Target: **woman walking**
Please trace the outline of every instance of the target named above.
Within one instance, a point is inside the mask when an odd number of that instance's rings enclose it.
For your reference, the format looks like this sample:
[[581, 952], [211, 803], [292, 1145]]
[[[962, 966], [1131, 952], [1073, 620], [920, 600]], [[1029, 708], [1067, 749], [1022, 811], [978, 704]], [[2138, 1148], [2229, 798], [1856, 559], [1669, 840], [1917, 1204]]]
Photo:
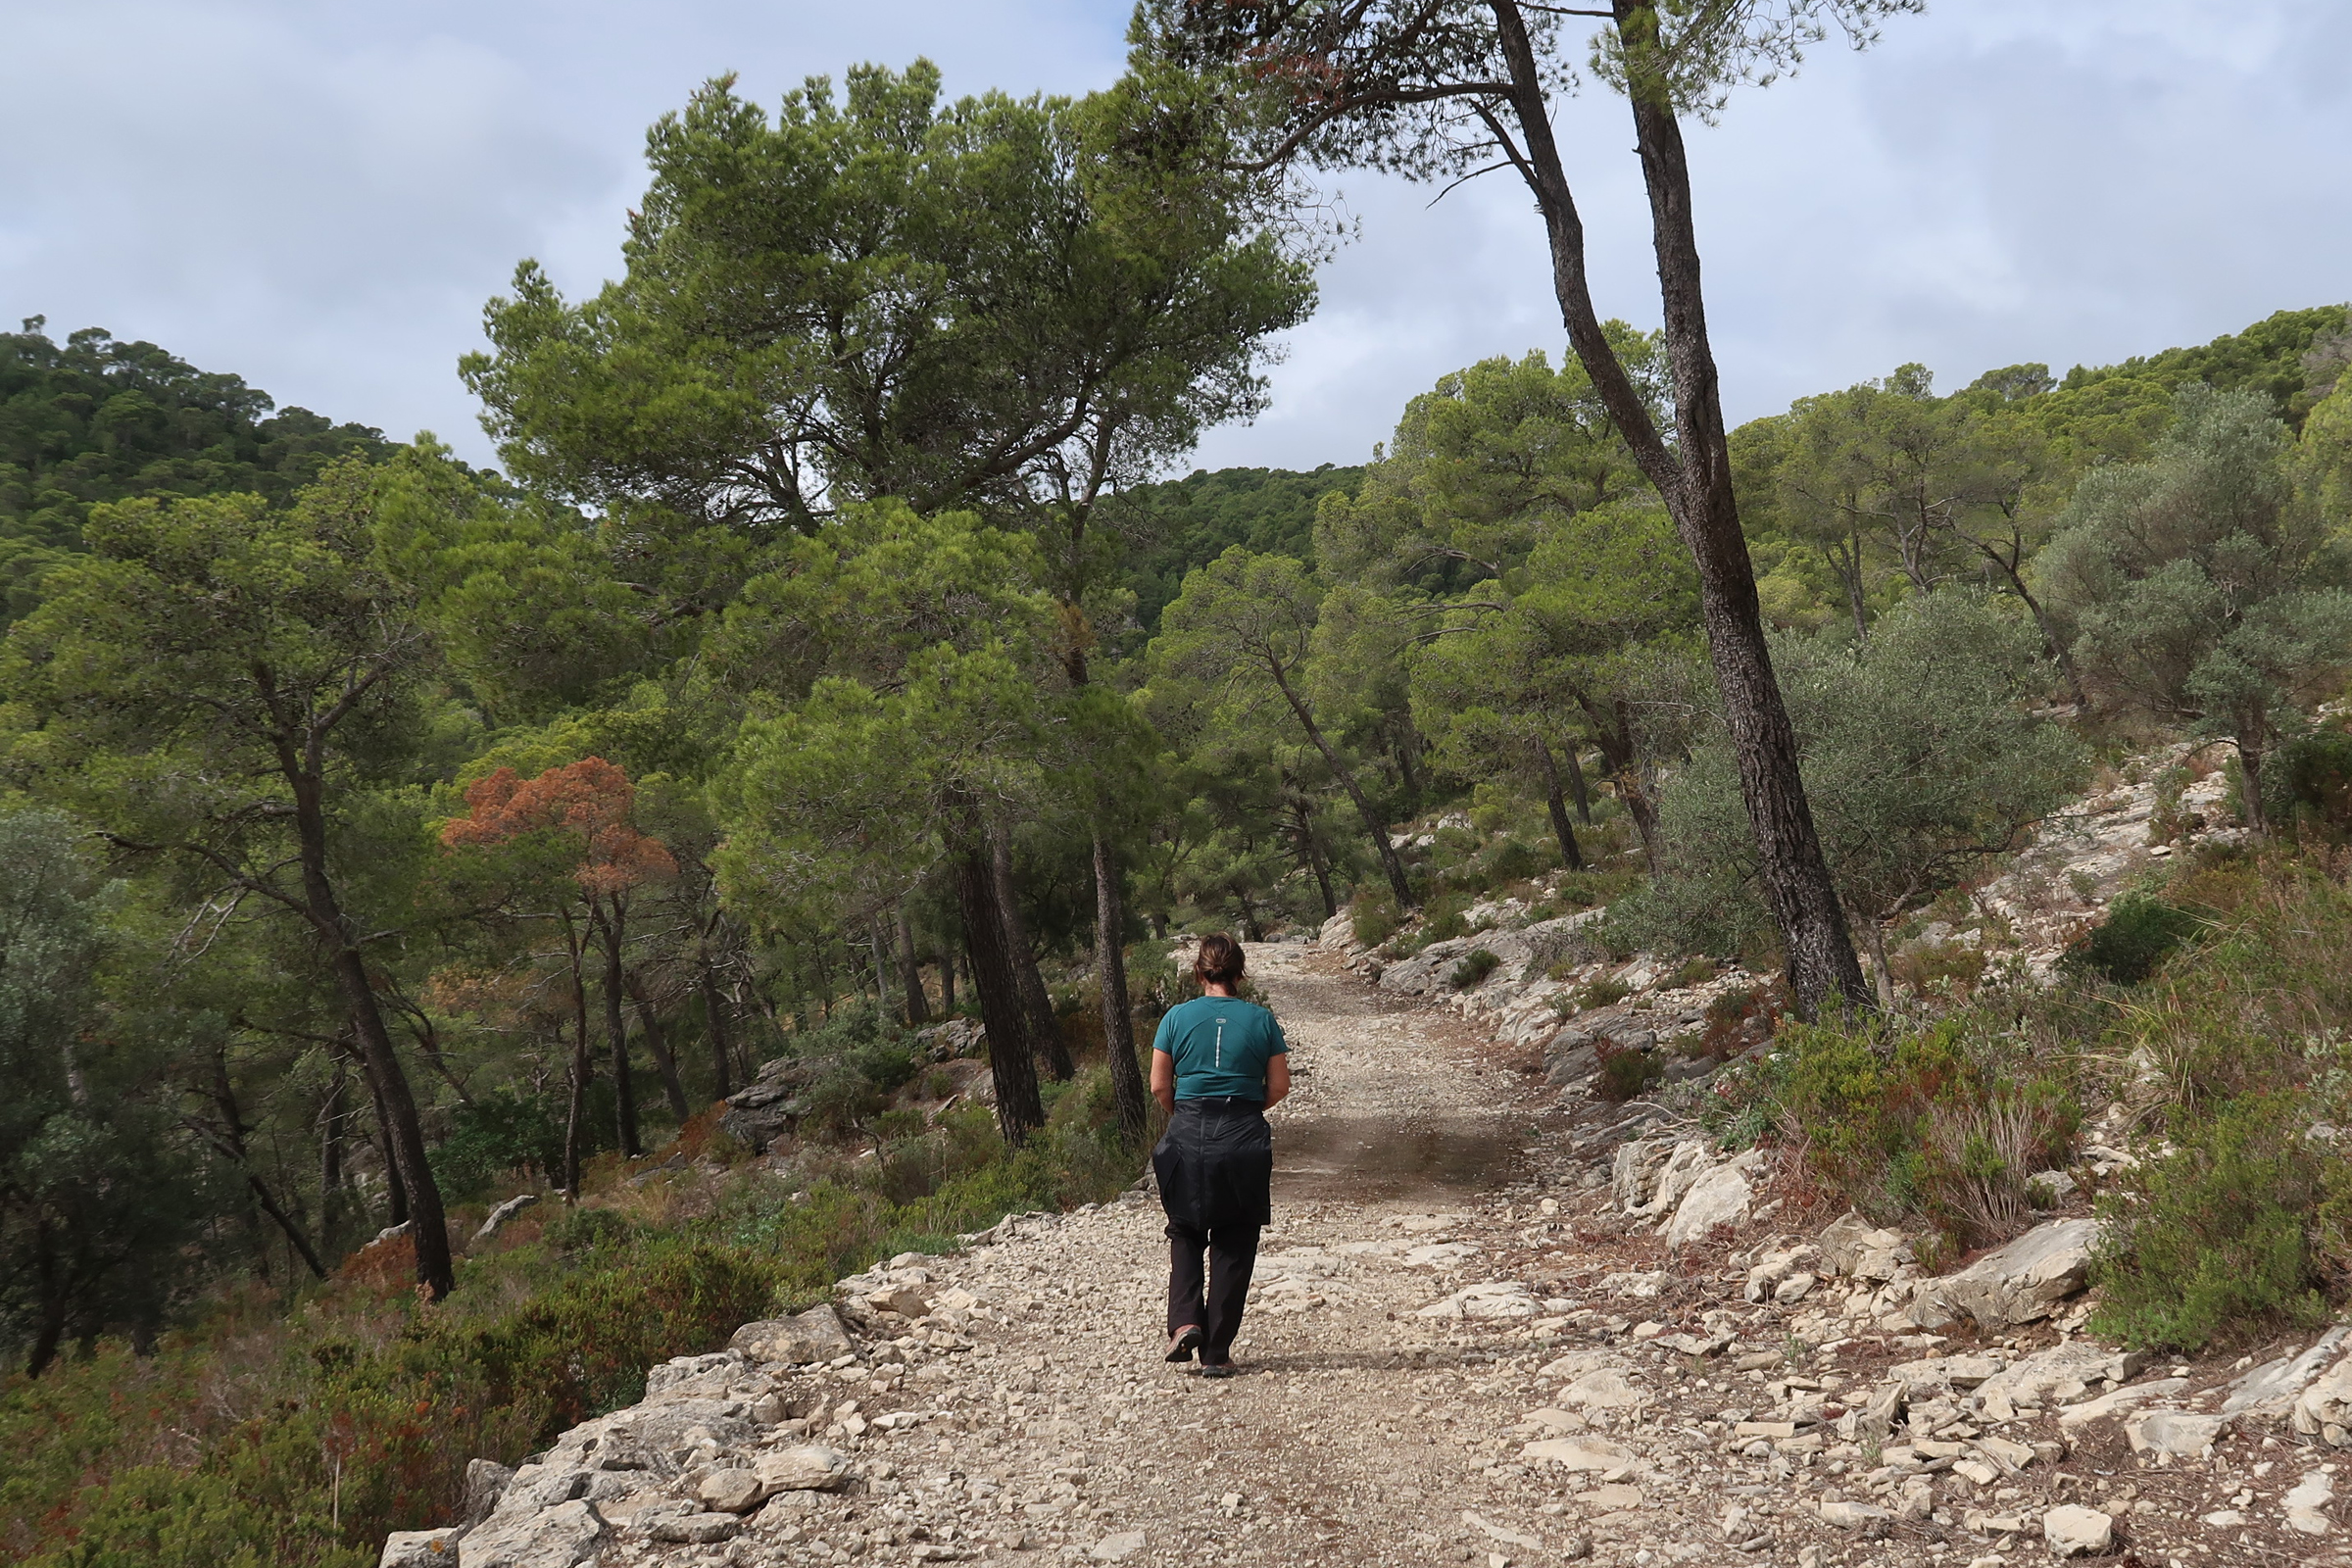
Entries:
[[1153, 1043], [1152, 1093], [1172, 1118], [1152, 1156], [1167, 1222], [1170, 1256], [1167, 1361], [1184, 1362], [1199, 1353], [1201, 1376], [1230, 1377], [1236, 1373], [1230, 1354], [1243, 1315], [1261, 1230], [1270, 1220], [1271, 1137], [1263, 1112], [1286, 1097], [1290, 1086], [1287, 1043], [1271, 1012], [1236, 995], [1246, 962], [1241, 945], [1222, 932], [1202, 939], [1194, 965], [1204, 994], [1164, 1014]]

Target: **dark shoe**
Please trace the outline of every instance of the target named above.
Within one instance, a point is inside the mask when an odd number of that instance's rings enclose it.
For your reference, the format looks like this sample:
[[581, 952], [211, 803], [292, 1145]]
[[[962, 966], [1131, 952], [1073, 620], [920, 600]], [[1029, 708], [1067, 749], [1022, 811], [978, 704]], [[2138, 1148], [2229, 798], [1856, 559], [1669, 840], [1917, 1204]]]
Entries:
[[1203, 1331], [1198, 1325], [1187, 1325], [1171, 1336], [1165, 1358], [1168, 1363], [1179, 1363], [1191, 1360], [1204, 1339]]
[[1203, 1378], [1220, 1379], [1230, 1379], [1240, 1375], [1240, 1367], [1231, 1361], [1204, 1362], [1200, 1366], [1199, 1375]]

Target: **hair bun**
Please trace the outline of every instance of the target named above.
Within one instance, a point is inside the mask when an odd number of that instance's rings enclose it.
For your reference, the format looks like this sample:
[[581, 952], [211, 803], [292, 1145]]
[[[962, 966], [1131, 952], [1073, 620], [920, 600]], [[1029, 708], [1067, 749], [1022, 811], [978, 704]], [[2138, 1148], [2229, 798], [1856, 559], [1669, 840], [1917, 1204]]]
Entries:
[[1225, 933], [1219, 932], [1201, 938], [1194, 964], [1195, 975], [1204, 984], [1232, 985], [1241, 978], [1245, 967], [1245, 955], [1241, 944]]

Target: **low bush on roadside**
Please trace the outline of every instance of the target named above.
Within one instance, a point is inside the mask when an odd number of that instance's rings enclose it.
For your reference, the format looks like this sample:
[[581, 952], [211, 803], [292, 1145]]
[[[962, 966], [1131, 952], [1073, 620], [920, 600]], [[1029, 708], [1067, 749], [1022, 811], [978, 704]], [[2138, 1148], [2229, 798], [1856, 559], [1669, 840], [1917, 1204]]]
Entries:
[[2335, 1133], [2352, 1108], [2352, 896], [2338, 866], [2273, 861], [2252, 866], [2206, 868], [2176, 884], [2170, 893], [2211, 910], [2229, 905], [2227, 920], [2196, 952], [2164, 967], [2115, 1031], [2109, 1050], [2133, 1063], [2140, 1090], [2171, 1143], [2171, 1152], [2124, 1175], [2100, 1204], [2109, 1227], [2098, 1262], [2102, 1327], [2135, 1344], [2191, 1349], [2317, 1321], [2341, 1299], [2352, 1271], [2352, 1175]]
[[1386, 942], [1400, 928], [1401, 918], [1393, 895], [1385, 892], [1358, 894], [1351, 911], [1351, 933], [1357, 945], [1367, 948], [1377, 947]]
[[2315, 1326], [2331, 1316], [2326, 1294], [2322, 1236], [2352, 1193], [2341, 1155], [2309, 1138], [2303, 1101], [2288, 1095], [2256, 1095], [2229, 1102], [2183, 1127], [2170, 1154], [2128, 1172], [2100, 1206], [2108, 1225], [2096, 1265], [2102, 1299], [2092, 1327], [2135, 1347], [2196, 1351], [2217, 1341], [2241, 1339], [2259, 1330]]
[[1637, 1049], [1620, 1047], [1605, 1040], [1597, 1044], [1598, 1071], [1592, 1091], [1597, 1099], [1614, 1103], [1622, 1103], [1644, 1094], [1663, 1081], [1666, 1063], [1653, 1054]]
[[2036, 1057], [2021, 1033], [1981, 1012], [1962, 1012], [1916, 1031], [1897, 1023], [1783, 1025], [1776, 1054], [1776, 1114], [1782, 1139], [1804, 1150], [1810, 1171], [1838, 1198], [1882, 1220], [1900, 1220], [1932, 1231], [1942, 1250], [1955, 1250], [2002, 1238], [2029, 1215], [2028, 1177], [2065, 1162], [2080, 1123], [2080, 1111], [2065, 1078]]
[[460, 1506], [466, 1462], [476, 1455], [513, 1463], [579, 1421], [642, 1397], [646, 1369], [671, 1356], [718, 1349], [741, 1323], [825, 1298], [834, 1279], [905, 1250], [937, 1250], [1009, 1213], [1107, 1200], [1133, 1179], [1140, 1157], [1117, 1136], [1106, 1068], [1092, 1066], [1058, 1089], [1048, 1126], [1008, 1152], [984, 1107], [964, 1107], [887, 1142], [879, 1157], [852, 1163], [841, 1151], [810, 1153], [824, 1169], [737, 1171], [722, 1178], [697, 1217], [657, 1225], [597, 1202], [514, 1226], [497, 1249], [460, 1261], [458, 1291], [429, 1307], [412, 1294], [414, 1255], [397, 1242], [365, 1253], [292, 1311], [265, 1289], [229, 1297], [142, 1358], [111, 1340], [54, 1364], [43, 1378], [0, 1384], [0, 1563], [34, 1568], [368, 1568], [388, 1532], [447, 1522]]
[[1484, 982], [1500, 964], [1499, 956], [1485, 948], [1471, 950], [1450, 972], [1449, 983], [1454, 990], [1463, 991], [1471, 989]]
[[2120, 985], [2136, 985], [2146, 980], [2165, 956], [2196, 931], [2201, 923], [2197, 914], [2149, 894], [2126, 894], [2111, 905], [2106, 919], [2070, 948], [2066, 962]]
[[1581, 1006], [1588, 1009], [1607, 1007], [1621, 1003], [1633, 994], [1633, 987], [1615, 978], [1603, 976], [1588, 982], [1577, 990], [1576, 999]]

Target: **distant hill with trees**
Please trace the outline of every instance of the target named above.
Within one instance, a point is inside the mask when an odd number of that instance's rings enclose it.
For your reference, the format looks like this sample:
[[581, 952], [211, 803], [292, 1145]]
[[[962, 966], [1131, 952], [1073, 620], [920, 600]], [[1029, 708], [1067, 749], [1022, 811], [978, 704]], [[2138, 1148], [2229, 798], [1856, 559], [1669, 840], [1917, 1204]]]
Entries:
[[0, 333], [0, 625], [23, 614], [37, 596], [36, 582], [55, 563], [81, 550], [81, 529], [92, 506], [141, 496], [197, 496], [245, 492], [283, 504], [336, 456], [381, 459], [394, 446], [374, 427], [340, 422], [296, 406], [277, 411], [270, 395], [233, 374], [200, 370], [154, 343], [119, 341], [103, 327], [82, 327], [60, 344], [45, 334], [45, 317], [31, 317], [14, 333]]

